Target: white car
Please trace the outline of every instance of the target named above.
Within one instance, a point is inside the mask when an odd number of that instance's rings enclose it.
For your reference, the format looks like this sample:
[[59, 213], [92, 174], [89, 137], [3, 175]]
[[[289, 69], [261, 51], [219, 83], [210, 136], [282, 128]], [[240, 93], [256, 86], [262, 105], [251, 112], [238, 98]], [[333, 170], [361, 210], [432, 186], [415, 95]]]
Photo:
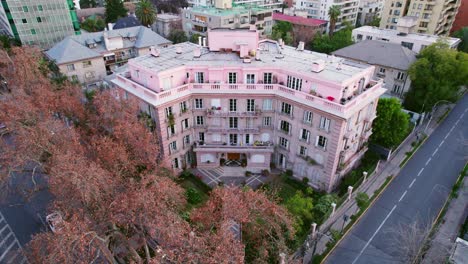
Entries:
[[54, 212], [46, 216], [46, 222], [51, 230], [51, 231], [55, 233], [61, 229], [62, 227], [63, 219], [60, 213], [61, 212]]

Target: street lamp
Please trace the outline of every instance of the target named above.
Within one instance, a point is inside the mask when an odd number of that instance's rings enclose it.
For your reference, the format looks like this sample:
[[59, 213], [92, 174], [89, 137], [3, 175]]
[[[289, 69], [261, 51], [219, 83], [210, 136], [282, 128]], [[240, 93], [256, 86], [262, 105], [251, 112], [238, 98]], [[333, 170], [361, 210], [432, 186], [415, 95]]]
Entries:
[[452, 103], [452, 102], [445, 100], [441, 100], [437, 102], [436, 102], [432, 108], [431, 113], [431, 115], [427, 124], [424, 130], [425, 133], [432, 119], [434, 112], [435, 108], [439, 103], [443, 102]]

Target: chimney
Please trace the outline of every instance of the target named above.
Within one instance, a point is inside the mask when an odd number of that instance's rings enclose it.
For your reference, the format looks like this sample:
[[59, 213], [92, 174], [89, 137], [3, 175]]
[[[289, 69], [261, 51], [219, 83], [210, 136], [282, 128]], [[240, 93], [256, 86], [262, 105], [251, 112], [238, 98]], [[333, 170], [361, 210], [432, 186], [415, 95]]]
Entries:
[[196, 58], [199, 58], [201, 55], [201, 47], [196, 47], [193, 52], [193, 56]]
[[302, 41], [300, 41], [298, 45], [298, 46], [297, 50], [302, 51], [304, 50], [305, 43]]
[[203, 37], [203, 47], [206, 47], [206, 37]]
[[113, 24], [112, 23], [108, 23], [108, 29], [109, 31], [113, 30]]
[[181, 54], [182, 52], [182, 47], [180, 46], [176, 46], [176, 54]]
[[315, 61], [312, 64], [312, 72], [314, 72], [318, 73], [324, 70], [325, 66], [325, 61], [320, 59]]
[[156, 46], [151, 46], [150, 49], [150, 54], [155, 57], [159, 57], [160, 55], [160, 50], [155, 47]]
[[198, 38], [198, 45], [201, 46], [202, 46], [202, 38], [200, 35]]

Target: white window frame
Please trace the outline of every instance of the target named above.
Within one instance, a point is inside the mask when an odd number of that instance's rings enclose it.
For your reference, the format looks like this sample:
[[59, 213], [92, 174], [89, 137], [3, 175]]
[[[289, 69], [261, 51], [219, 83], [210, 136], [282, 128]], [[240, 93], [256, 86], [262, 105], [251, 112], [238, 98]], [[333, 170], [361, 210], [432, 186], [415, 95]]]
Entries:
[[236, 84], [237, 82], [237, 72], [229, 72], [228, 75], [228, 83], [231, 84]]
[[283, 102], [282, 101], [281, 109], [281, 113], [291, 116], [292, 116], [293, 110], [293, 106], [290, 104]]
[[303, 146], [299, 146], [299, 154], [300, 156], [304, 156], [304, 157], [308, 155], [308, 151], [307, 147]]
[[248, 84], [255, 84], [256, 82], [255, 74], [246, 74], [245, 79], [245, 83]]
[[72, 72], [76, 70], [75, 67], [75, 65], [73, 64], [67, 64], [67, 70], [68, 72]]
[[199, 126], [203, 126], [204, 124], [204, 116], [196, 116], [196, 124]]
[[304, 123], [311, 124], [313, 119], [313, 113], [310, 111], [306, 111], [308, 110], [304, 111], [304, 117], [303, 119]]
[[172, 106], [168, 106], [170, 107], [166, 107], [165, 110], [166, 117], [170, 117], [168, 116], [173, 115]]
[[318, 137], [317, 135], [316, 142], [315, 146], [324, 150], [326, 150], [328, 139], [326, 137], [319, 135]]
[[269, 72], [265, 72], [263, 75], [263, 83], [266, 84], [272, 84], [273, 82], [273, 73]]
[[201, 98], [196, 98], [194, 102], [196, 103], [194, 105], [196, 106], [193, 108], [198, 109], [203, 109], [203, 99]]
[[279, 141], [278, 142], [279, 146], [285, 148], [285, 149], [289, 149], [289, 140], [283, 137], [279, 137]]
[[302, 140], [307, 142], [308, 143], [310, 139], [310, 131], [306, 129], [301, 129], [301, 131], [299, 137]]
[[232, 129], [237, 129], [239, 126], [238, 117], [229, 117], [229, 128]]
[[287, 78], [287, 87], [296, 90], [301, 91], [302, 87], [302, 84], [303, 80], [299, 78], [292, 76], [288, 75]]
[[247, 112], [254, 112], [255, 110], [255, 99], [247, 99]]
[[270, 109], [270, 111], [273, 110], [273, 103], [272, 99], [263, 99], [263, 110], [269, 111]]
[[266, 117], [263, 117], [263, 126], [271, 126], [272, 122], [272, 117], [268, 117], [270, 116]]
[[204, 83], [204, 72], [196, 72], [195, 75], [195, 83]]
[[330, 131], [330, 127], [331, 119], [329, 119], [323, 116], [321, 116], [320, 120], [319, 129], [328, 132]]
[[229, 111], [232, 112], [236, 112], [237, 110], [237, 99], [229, 99]]

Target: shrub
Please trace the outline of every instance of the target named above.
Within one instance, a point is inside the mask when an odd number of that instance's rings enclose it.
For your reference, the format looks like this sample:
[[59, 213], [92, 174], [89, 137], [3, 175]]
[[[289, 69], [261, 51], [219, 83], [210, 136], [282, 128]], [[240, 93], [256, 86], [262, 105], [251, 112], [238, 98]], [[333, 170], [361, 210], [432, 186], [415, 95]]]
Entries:
[[200, 203], [202, 200], [202, 198], [198, 191], [195, 189], [190, 187], [190, 188], [187, 189], [185, 193], [188, 203], [195, 205], [196, 204]]
[[303, 176], [302, 181], [305, 185], [308, 185], [309, 181], [309, 178], [305, 177], [304, 178]]
[[286, 169], [285, 175], [289, 177], [293, 176], [293, 171], [289, 169], [287, 171]]
[[245, 175], [246, 177], [250, 177], [252, 174], [253, 173], [249, 171], [245, 171]]
[[369, 202], [369, 198], [367, 194], [362, 192], [359, 192], [356, 196], [356, 202], [360, 210], [360, 211], [364, 211], [369, 205], [370, 201]]

